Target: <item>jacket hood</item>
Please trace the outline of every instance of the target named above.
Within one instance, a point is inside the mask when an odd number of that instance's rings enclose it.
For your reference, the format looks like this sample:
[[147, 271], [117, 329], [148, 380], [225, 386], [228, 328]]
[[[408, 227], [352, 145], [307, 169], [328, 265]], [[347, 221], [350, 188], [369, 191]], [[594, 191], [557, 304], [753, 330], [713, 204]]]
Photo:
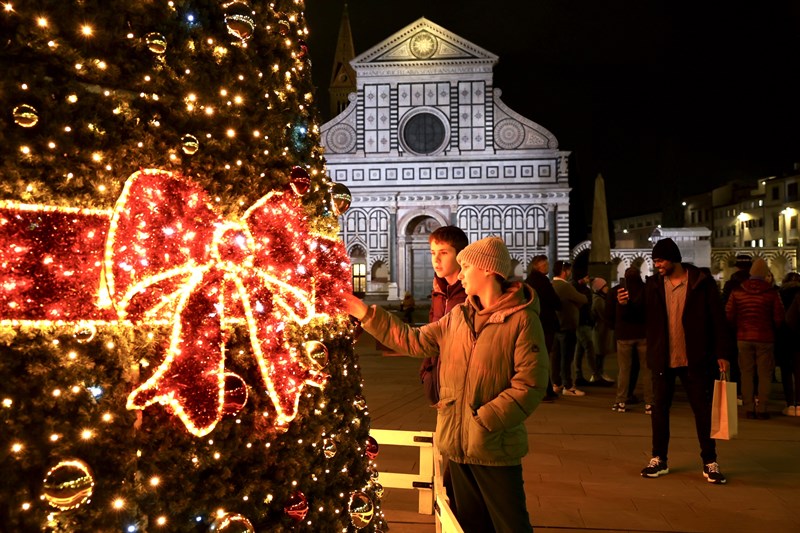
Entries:
[[767, 282], [762, 279], [756, 278], [751, 278], [744, 281], [740, 286], [743, 291], [750, 293], [761, 293], [766, 292], [772, 290], [772, 286]]
[[477, 296], [470, 296], [467, 301], [472, 312], [480, 314], [490, 314], [488, 321], [490, 323], [501, 323], [510, 315], [526, 307], [531, 306], [534, 311], [538, 314], [540, 310], [540, 305], [538, 300], [532, 287], [522, 282], [511, 282], [500, 298], [493, 306], [483, 309], [480, 308]]
[[[437, 293], [446, 294], [447, 290], [450, 285], [445, 278], [440, 277], [435, 274], [432, 283], [432, 292]], [[460, 284], [460, 280], [458, 280], [452, 285]]]

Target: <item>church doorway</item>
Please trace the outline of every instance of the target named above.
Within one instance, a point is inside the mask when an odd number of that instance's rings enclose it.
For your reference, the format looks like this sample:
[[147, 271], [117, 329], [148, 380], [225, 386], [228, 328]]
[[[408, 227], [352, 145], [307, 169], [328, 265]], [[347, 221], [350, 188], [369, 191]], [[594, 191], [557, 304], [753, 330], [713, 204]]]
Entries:
[[406, 290], [410, 290], [416, 300], [426, 300], [430, 298], [434, 273], [431, 263], [430, 254], [429, 235], [441, 225], [434, 217], [420, 216], [411, 220], [407, 226], [406, 241], [407, 274], [406, 278], [409, 282]]

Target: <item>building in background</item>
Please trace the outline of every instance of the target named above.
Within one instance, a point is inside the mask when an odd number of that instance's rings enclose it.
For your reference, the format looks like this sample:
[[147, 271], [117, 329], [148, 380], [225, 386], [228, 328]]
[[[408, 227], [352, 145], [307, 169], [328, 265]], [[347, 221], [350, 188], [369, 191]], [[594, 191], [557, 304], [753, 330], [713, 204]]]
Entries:
[[615, 239], [615, 247], [623, 249], [640, 248], [645, 248], [652, 245], [651, 238], [654, 230], [661, 227], [662, 217], [662, 213], [657, 212], [617, 219], [613, 220], [613, 228]]
[[[735, 270], [735, 258], [738, 253], [765, 259], [776, 280], [780, 281], [788, 272], [797, 271], [800, 252], [800, 234], [798, 230], [800, 211], [800, 164], [796, 164], [793, 172], [786, 175], [769, 177], [751, 181], [736, 180], [706, 192], [687, 197], [682, 201], [684, 228], [700, 232], [690, 238], [698, 241], [690, 255], [697, 266], [708, 266], [719, 282], [725, 282]], [[613, 220], [617, 247], [612, 252], [612, 257], [638, 257], [662, 235], [660, 212]], [[706, 246], [702, 241], [708, 241], [709, 258], [701, 257]]]
[[352, 193], [352, 206], [341, 218], [342, 236], [353, 263], [354, 281], [365, 284], [367, 293], [395, 298], [406, 290], [423, 299], [429, 296], [433, 273], [430, 267], [428, 235], [439, 226], [453, 224], [460, 226], [472, 241], [491, 235], [500, 235], [508, 245], [514, 264], [514, 276], [522, 279], [533, 255], [546, 254], [553, 260], [569, 258], [569, 203], [568, 152], [560, 150], [556, 137], [545, 128], [513, 111], [501, 99], [501, 90], [493, 85], [493, 68], [499, 57], [422, 17], [349, 62], [356, 74], [356, 91], [350, 94], [347, 108], [320, 128], [329, 174], [334, 181], [346, 185]]
[[734, 270], [735, 256], [741, 252], [765, 259], [777, 281], [781, 279], [786, 273], [797, 270], [800, 239], [798, 232], [798, 222], [800, 174], [796, 165], [793, 174], [764, 178], [751, 182], [736, 181], [717, 188], [709, 193], [688, 198], [684, 203], [684, 226], [705, 226], [711, 230], [711, 270], [722, 279], [727, 279]]

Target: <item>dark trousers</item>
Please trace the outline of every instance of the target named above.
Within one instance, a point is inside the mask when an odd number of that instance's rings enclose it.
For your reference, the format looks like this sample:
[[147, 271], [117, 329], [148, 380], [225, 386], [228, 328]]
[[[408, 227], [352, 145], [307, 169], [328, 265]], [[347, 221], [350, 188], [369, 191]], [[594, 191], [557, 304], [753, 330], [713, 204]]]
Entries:
[[577, 336], [575, 330], [563, 330], [556, 333], [556, 348], [553, 350], [551, 360], [551, 376], [553, 384], [557, 386], [563, 386], [568, 389], [572, 388], [574, 384], [572, 376], [572, 364], [577, 343]]
[[654, 404], [651, 418], [652, 432], [652, 455], [666, 461], [667, 457], [670, 437], [670, 427], [669, 414], [675, 390], [676, 377], [680, 377], [694, 415], [697, 435], [700, 445], [703, 464], [707, 464], [716, 461], [715, 441], [710, 437], [712, 396], [713, 390], [713, 377], [689, 371], [688, 367], [668, 368], [664, 373], [652, 371]]
[[457, 518], [465, 533], [524, 533], [533, 531], [527, 510], [523, 482], [521, 465], [509, 466], [489, 466], [462, 464], [450, 461], [450, 468], [457, 510]]

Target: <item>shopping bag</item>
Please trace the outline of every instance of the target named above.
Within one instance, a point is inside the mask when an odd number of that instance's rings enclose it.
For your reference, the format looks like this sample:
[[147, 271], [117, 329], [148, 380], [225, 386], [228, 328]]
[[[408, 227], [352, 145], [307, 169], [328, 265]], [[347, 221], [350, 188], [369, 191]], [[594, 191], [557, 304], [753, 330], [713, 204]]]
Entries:
[[719, 380], [715, 380], [713, 392], [711, 429], [711, 438], [717, 439], [728, 440], [738, 434], [737, 401], [736, 383], [727, 381], [724, 371]]

